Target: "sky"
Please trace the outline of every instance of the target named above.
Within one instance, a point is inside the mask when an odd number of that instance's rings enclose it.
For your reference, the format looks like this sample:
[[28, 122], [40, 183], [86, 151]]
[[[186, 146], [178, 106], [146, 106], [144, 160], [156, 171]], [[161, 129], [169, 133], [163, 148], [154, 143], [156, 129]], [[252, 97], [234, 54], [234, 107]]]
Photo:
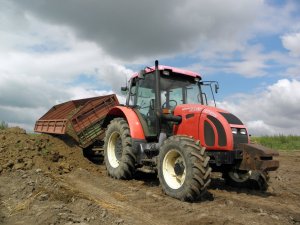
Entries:
[[170, 1], [120, 0], [63, 0], [0, 0], [0, 121], [5, 121], [11, 126], [21, 126], [29, 131], [33, 130], [34, 123], [53, 105], [74, 99], [117, 93], [121, 101], [125, 101], [119, 90], [133, 73], [147, 66], [153, 66], [156, 59], [162, 64], [191, 70], [200, 73], [204, 80], [219, 80], [220, 90], [216, 97], [218, 107], [225, 109], [239, 117], [247, 126], [251, 135], [300, 135], [300, 1], [296, 0], [177, 0]]

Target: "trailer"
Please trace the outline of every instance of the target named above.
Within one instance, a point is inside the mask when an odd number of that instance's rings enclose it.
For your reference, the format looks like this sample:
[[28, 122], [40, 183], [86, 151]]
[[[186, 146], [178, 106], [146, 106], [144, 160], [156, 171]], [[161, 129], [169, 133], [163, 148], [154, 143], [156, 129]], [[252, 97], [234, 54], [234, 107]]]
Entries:
[[45, 114], [38, 120], [36, 121], [34, 131], [40, 133], [44, 133], [62, 135], [68, 135], [75, 139], [79, 144], [79, 146], [83, 148], [87, 148], [98, 140], [103, 140], [105, 131], [102, 127], [103, 122], [106, 116], [110, 110], [119, 104], [118, 100], [115, 94], [110, 95], [102, 96], [97, 97], [82, 99], [68, 101], [54, 106]]

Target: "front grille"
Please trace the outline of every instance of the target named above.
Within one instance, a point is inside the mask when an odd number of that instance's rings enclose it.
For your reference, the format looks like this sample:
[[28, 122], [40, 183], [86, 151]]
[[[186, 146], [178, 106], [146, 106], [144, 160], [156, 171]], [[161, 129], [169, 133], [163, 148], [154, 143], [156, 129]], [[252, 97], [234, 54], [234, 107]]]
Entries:
[[239, 144], [244, 143], [248, 143], [248, 136], [243, 134], [237, 133], [238, 134], [233, 134], [234, 149], [237, 149]]

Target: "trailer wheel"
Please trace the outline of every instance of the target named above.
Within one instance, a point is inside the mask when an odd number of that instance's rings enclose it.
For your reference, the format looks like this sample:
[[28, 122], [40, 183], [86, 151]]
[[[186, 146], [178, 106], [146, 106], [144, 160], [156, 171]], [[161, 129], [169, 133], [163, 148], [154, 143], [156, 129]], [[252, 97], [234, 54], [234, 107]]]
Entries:
[[131, 179], [135, 171], [135, 166], [136, 158], [132, 150], [132, 141], [129, 128], [127, 121], [122, 118], [116, 118], [111, 121], [106, 131], [104, 142], [104, 159], [107, 170], [109, 175], [114, 178], [119, 179]]
[[248, 171], [244, 171], [236, 169], [232, 169], [223, 173], [223, 177], [225, 180], [226, 184], [227, 184], [233, 187], [242, 188], [254, 189], [257, 190], [266, 191], [268, 187], [268, 183], [269, 177], [267, 172], [254, 171], [250, 170]]
[[205, 148], [201, 148], [198, 144], [195, 143], [194, 139], [187, 136], [172, 136], [163, 143], [159, 153], [158, 166], [158, 176], [163, 190], [166, 194], [179, 200], [192, 202], [197, 200], [205, 193], [206, 189], [210, 182], [211, 169], [209, 166], [209, 158], [205, 152]]

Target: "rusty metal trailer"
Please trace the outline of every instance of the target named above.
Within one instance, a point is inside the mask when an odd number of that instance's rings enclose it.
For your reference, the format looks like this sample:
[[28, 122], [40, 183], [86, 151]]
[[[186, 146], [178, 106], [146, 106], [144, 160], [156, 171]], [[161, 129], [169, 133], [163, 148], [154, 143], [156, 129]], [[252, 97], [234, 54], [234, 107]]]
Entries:
[[85, 148], [89, 146], [98, 140], [102, 140], [104, 136], [104, 131], [101, 126], [107, 114], [114, 106], [119, 105], [118, 99], [115, 94], [110, 95], [96, 97], [83, 99], [74, 100], [59, 104], [54, 106], [45, 114], [38, 120], [36, 121], [34, 130], [35, 132], [53, 134], [64, 135], [68, 135], [74, 138], [78, 142], [81, 147]]

